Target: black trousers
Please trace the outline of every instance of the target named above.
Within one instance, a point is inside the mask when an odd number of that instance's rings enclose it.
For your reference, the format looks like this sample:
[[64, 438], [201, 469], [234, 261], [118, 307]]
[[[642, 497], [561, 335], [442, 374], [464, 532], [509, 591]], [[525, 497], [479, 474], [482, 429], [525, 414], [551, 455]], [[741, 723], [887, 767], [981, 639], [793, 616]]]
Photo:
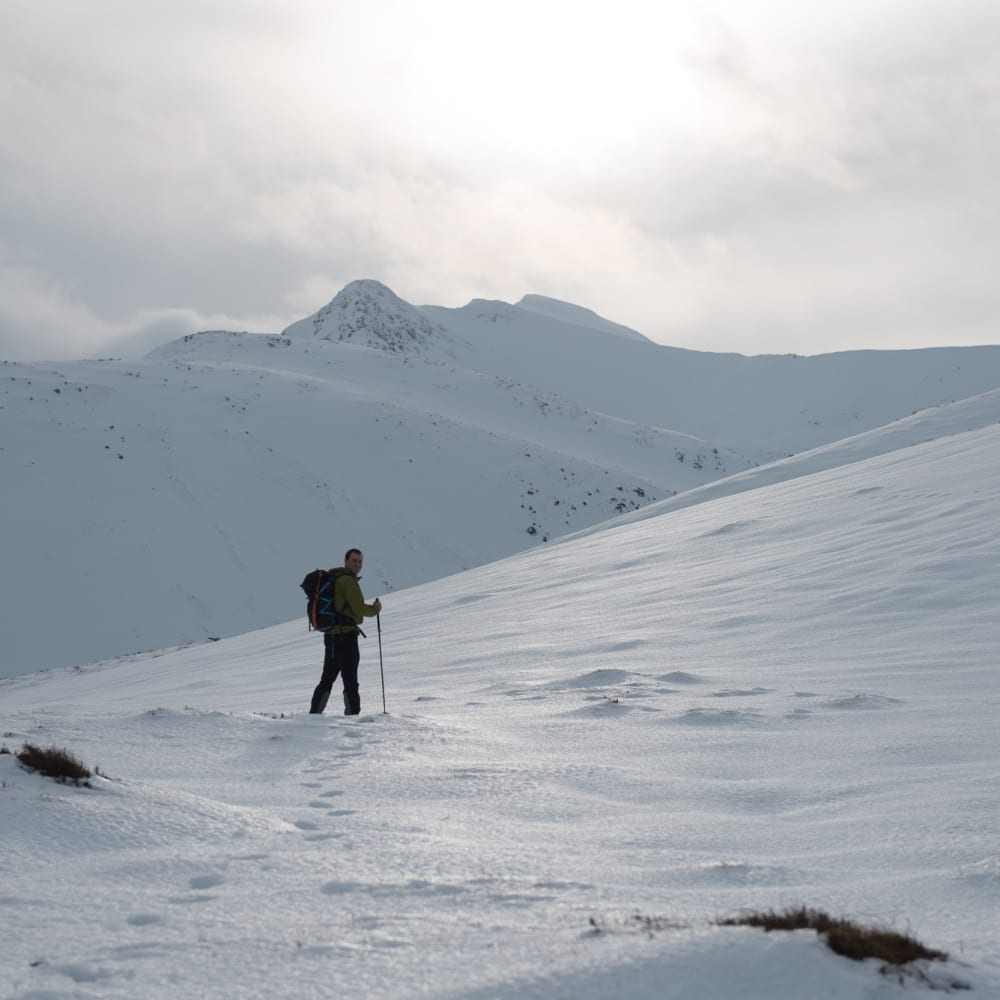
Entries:
[[310, 714], [320, 714], [324, 712], [334, 684], [339, 673], [342, 678], [344, 693], [345, 715], [356, 715], [360, 713], [360, 699], [358, 683], [358, 669], [360, 657], [357, 633], [336, 634], [330, 631], [324, 634], [324, 660], [322, 677], [313, 694], [310, 710]]

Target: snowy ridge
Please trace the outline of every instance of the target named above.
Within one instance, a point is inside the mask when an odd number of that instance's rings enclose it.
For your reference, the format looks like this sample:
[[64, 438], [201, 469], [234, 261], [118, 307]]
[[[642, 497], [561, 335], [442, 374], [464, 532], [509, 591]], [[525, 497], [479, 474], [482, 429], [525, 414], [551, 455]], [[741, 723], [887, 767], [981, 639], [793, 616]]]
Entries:
[[516, 304], [518, 308], [545, 316], [577, 325], [606, 332], [628, 339], [646, 342], [651, 342], [640, 333], [628, 327], [607, 320], [590, 310], [567, 302], [536, 294], [530, 294], [522, 297]]
[[229, 358], [237, 359], [249, 353], [253, 353], [262, 345], [270, 349], [292, 347], [292, 340], [284, 335], [266, 335], [243, 332], [212, 330], [191, 334], [165, 344], [149, 352], [143, 360], [152, 361], [185, 359], [196, 361], [203, 359], [223, 360]]
[[1000, 347], [933, 349], [892, 352], [863, 351], [813, 357], [720, 355], [671, 348], [611, 335], [603, 331], [497, 303], [478, 301], [459, 309], [424, 306], [421, 311], [450, 331], [455, 341], [455, 360], [462, 366], [516, 382], [544, 387], [584, 408], [642, 424], [686, 433], [743, 456], [754, 464], [762, 464], [891, 423], [923, 409], [964, 399], [1000, 387]]
[[[6, 859], [2, 903], [19, 932], [0, 937], [0, 959], [13, 998], [98, 991], [102, 997], [287, 996], [570, 998], [697, 996], [706, 1000], [905, 997], [966, 986], [973, 996], [1000, 996], [1000, 949], [995, 934], [1000, 866], [995, 834], [1000, 802], [995, 776], [1000, 540], [986, 529], [1000, 518], [1000, 423], [954, 433], [955, 413], [925, 414], [925, 442], [548, 546], [387, 597], [381, 624], [388, 714], [383, 716], [376, 641], [364, 644], [361, 681], [364, 712], [358, 719], [302, 715], [319, 668], [320, 644], [296, 622], [211, 644], [0, 681], [0, 722], [11, 750], [28, 740], [65, 745], [110, 776], [89, 789], [55, 786], [0, 755], [0, 832]], [[891, 925], [952, 956], [894, 975], [832, 955], [812, 933], [774, 934], [715, 925], [719, 916], [799, 905]]]

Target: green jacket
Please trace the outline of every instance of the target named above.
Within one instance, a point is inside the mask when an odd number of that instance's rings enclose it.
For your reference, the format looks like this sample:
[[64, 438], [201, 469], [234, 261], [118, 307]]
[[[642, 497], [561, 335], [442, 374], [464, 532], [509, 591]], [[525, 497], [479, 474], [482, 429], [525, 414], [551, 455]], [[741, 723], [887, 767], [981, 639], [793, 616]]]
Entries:
[[365, 617], [373, 617], [378, 613], [373, 606], [365, 602], [356, 576], [346, 568], [341, 567], [330, 572], [336, 576], [334, 587], [334, 611], [353, 619], [355, 625], [336, 625], [330, 630], [335, 634], [344, 634], [357, 633], [359, 625]]

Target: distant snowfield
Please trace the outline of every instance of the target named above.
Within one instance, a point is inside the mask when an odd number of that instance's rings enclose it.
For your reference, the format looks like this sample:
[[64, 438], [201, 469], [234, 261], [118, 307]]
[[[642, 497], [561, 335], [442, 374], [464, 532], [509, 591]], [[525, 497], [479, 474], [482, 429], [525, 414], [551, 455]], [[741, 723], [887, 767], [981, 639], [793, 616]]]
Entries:
[[921, 415], [956, 406], [953, 432], [971, 429], [977, 419], [962, 401], [1000, 388], [1000, 348], [850, 353], [813, 358], [716, 355], [661, 347], [580, 307], [534, 295], [513, 304], [475, 300], [461, 309], [412, 306], [375, 281], [349, 284], [331, 303], [277, 336], [211, 331], [164, 345], [139, 362], [95, 361], [0, 365], [0, 562], [16, 569], [0, 575], [5, 640], [0, 678], [235, 634], [288, 620], [303, 606], [298, 582], [314, 566], [339, 564], [348, 545], [366, 552], [367, 585], [387, 594], [603, 525], [610, 518], [675, 508], [929, 440]]
[[[674, 510], [665, 508], [386, 597], [382, 639], [387, 715], [383, 715], [376, 630], [363, 645], [361, 718], [304, 715], [319, 668], [320, 644], [300, 620], [223, 641], [0, 681], [0, 725], [10, 750], [28, 741], [67, 747], [109, 776], [88, 789], [57, 786], [0, 755], [0, 907], [6, 916], [0, 959], [10, 998], [112, 997], [655, 998], [782, 1000], [900, 998], [964, 984], [980, 997], [1000, 997], [1000, 791], [998, 787], [1000, 594], [1000, 416], [983, 397], [961, 413], [947, 408], [922, 416], [924, 441]], [[776, 934], [714, 925], [720, 915], [801, 904], [890, 925], [952, 956], [897, 978], [830, 954], [812, 933]]]

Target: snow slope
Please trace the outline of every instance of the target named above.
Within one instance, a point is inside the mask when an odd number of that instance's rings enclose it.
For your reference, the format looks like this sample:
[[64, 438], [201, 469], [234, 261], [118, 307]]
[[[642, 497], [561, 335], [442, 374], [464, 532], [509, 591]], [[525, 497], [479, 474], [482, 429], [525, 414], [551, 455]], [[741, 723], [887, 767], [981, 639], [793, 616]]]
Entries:
[[764, 463], [879, 427], [925, 408], [956, 401], [1000, 387], [1000, 347], [946, 348], [907, 351], [859, 351], [811, 357], [793, 355], [749, 357], [683, 350], [611, 336], [599, 331], [543, 317], [525, 323], [525, 311], [512, 306], [476, 301], [458, 310], [424, 307], [428, 316], [449, 330], [460, 345], [454, 353], [462, 364], [520, 382], [543, 381], [550, 390], [586, 408], [641, 424], [677, 429], [736, 453], [755, 463]]
[[[209, 332], [160, 349], [141, 365], [96, 361], [54, 366], [8, 365], [0, 399], [17, 432], [0, 449], [5, 513], [18, 528], [3, 535], [3, 564], [19, 568], [0, 577], [0, 603], [9, 619], [1, 676], [228, 634], [291, 618], [305, 605], [297, 584], [315, 564], [338, 565], [347, 546], [361, 544], [378, 570], [379, 589], [394, 589], [477, 565], [709, 480], [724, 470], [746, 468], [746, 461], [679, 433], [633, 425], [568, 403], [551, 393], [470, 372], [346, 344]], [[49, 600], [53, 578], [71, 574], [72, 599]], [[700, 469], [677, 457], [711, 454]]]
[[[364, 644], [361, 718], [302, 715], [319, 665], [319, 643], [296, 622], [190, 648], [0, 681], [0, 725], [10, 750], [27, 740], [68, 747], [109, 776], [88, 789], [56, 786], [0, 755], [0, 905], [16, 933], [0, 934], [0, 959], [10, 997], [220, 997], [679, 998], [779, 1000], [911, 997], [959, 983], [983, 997], [1000, 996], [1000, 867], [997, 782], [1000, 543], [991, 527], [1000, 519], [1000, 418], [982, 422], [979, 399], [964, 431], [951, 408], [924, 415], [924, 442], [604, 529], [387, 597], [382, 632], [387, 715], [382, 715], [377, 640]], [[830, 954], [811, 933], [777, 934], [714, 925], [718, 916], [802, 904], [892, 925], [951, 955], [898, 979]]]
[[822, 471], [833, 469], [893, 451], [991, 426], [1000, 422], [1000, 389], [957, 402], [931, 408], [872, 431], [866, 432], [710, 483], [648, 506], [641, 511], [623, 515], [567, 537], [575, 537], [596, 531], [603, 531], [612, 524], [630, 523], [705, 502]]
[[[0, 575], [5, 641], [0, 677], [231, 634], [290, 619], [302, 610], [298, 581], [317, 564], [338, 564], [348, 545], [362, 545], [374, 570], [369, 584], [387, 592], [453, 573], [602, 523], [656, 501], [686, 503], [681, 495], [716, 484], [716, 495], [768, 480], [730, 478], [774, 454], [802, 453], [906, 417], [915, 411], [1000, 386], [1000, 350], [989, 348], [841, 355], [824, 358], [743, 358], [678, 351], [631, 338], [587, 310], [529, 295], [517, 305], [477, 300], [458, 310], [411, 306], [376, 281], [348, 285], [330, 304], [278, 337], [213, 331], [164, 345], [138, 364], [104, 361], [0, 366], [0, 485], [7, 529], [0, 537], [2, 563], [17, 570]], [[806, 465], [785, 465], [777, 476], [838, 465], [849, 451], [815, 451]], [[895, 444], [875, 435], [872, 454]]]

